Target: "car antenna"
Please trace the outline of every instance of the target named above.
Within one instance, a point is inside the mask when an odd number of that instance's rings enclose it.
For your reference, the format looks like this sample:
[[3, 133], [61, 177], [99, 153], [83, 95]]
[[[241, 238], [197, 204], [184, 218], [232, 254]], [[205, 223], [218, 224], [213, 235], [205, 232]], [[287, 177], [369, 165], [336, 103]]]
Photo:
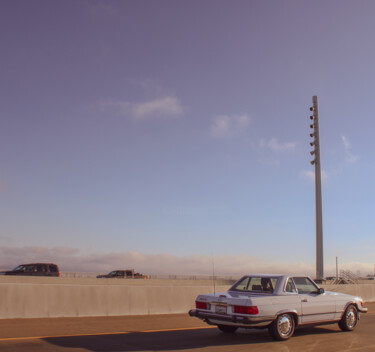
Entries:
[[213, 277], [212, 275], [213, 279], [213, 287], [214, 295], [216, 294], [215, 281], [215, 273], [214, 260], [214, 256], [212, 256], [212, 265]]

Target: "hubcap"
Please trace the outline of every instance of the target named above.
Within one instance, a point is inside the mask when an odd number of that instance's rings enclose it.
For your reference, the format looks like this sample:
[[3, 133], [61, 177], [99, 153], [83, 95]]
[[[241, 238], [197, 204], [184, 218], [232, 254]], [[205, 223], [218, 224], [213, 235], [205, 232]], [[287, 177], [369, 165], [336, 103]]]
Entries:
[[350, 328], [351, 327], [355, 326], [356, 322], [356, 315], [353, 309], [350, 309], [347, 314], [346, 318], [347, 324]]
[[290, 317], [288, 315], [284, 315], [282, 316], [281, 316], [278, 323], [279, 331], [283, 336], [285, 336], [289, 335], [292, 329], [293, 324]]

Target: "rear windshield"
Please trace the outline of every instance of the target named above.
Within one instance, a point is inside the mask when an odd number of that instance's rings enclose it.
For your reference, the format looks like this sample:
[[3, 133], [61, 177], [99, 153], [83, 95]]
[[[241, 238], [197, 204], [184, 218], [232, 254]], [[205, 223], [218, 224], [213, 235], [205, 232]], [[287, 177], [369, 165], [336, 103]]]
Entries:
[[259, 293], [273, 293], [277, 283], [279, 277], [273, 277], [251, 276], [246, 276], [241, 279], [230, 288], [230, 291], [250, 292]]

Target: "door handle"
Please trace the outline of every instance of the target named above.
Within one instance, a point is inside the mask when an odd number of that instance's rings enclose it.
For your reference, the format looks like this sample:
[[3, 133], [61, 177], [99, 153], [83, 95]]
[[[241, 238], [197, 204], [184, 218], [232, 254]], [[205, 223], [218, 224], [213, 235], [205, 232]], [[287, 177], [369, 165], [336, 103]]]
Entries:
[[306, 299], [302, 299], [301, 303], [302, 302], [308, 302], [308, 300]]

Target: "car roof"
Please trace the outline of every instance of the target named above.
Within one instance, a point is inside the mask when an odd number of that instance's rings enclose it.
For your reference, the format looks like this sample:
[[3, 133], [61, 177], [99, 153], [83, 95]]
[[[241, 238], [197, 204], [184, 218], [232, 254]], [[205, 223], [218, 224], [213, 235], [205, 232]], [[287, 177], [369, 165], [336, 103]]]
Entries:
[[51, 263], [29, 263], [25, 264], [19, 264], [21, 265], [25, 265], [23, 266], [30, 265], [53, 265], [57, 266], [57, 264]]

